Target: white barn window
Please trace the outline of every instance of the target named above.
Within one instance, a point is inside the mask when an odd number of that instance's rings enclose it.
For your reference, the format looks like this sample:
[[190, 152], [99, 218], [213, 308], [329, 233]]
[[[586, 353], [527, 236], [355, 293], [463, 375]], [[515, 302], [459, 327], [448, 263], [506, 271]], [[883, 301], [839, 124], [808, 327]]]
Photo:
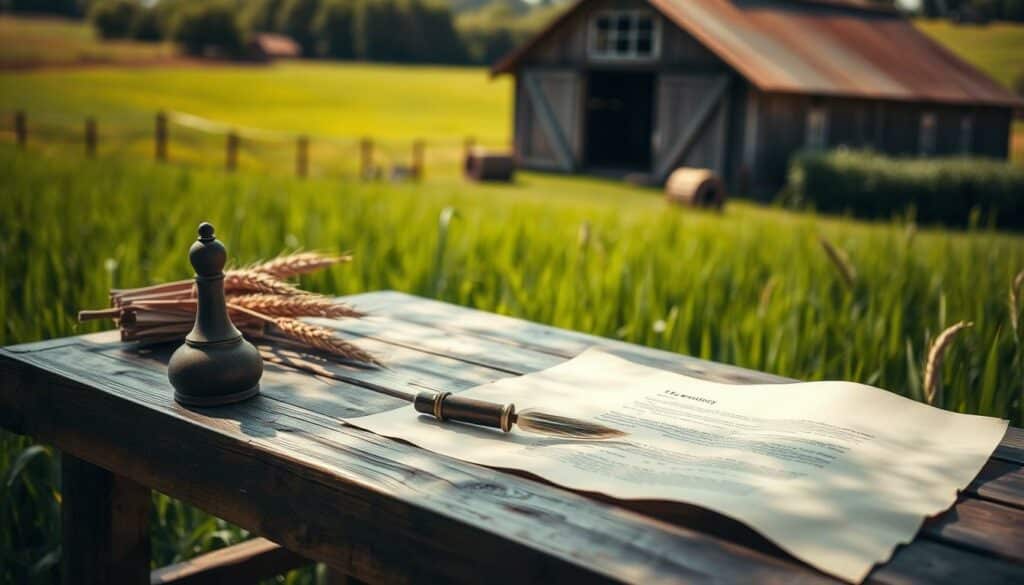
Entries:
[[969, 154], [972, 152], [974, 129], [974, 118], [973, 114], [966, 114], [961, 118], [960, 125], [960, 133], [959, 140], [960, 152], [964, 154]]
[[937, 120], [935, 112], [926, 112], [921, 115], [920, 121], [919, 138], [919, 154], [924, 155], [930, 155], [935, 153], [936, 149], [937, 127]]
[[827, 138], [828, 122], [827, 111], [824, 106], [813, 106], [807, 110], [806, 119], [805, 144], [805, 148], [809, 150], [824, 150], [827, 146]]
[[660, 22], [653, 12], [645, 10], [609, 10], [597, 12], [591, 20], [589, 50], [591, 57], [604, 60], [631, 60], [636, 61], [657, 59], [660, 49]]

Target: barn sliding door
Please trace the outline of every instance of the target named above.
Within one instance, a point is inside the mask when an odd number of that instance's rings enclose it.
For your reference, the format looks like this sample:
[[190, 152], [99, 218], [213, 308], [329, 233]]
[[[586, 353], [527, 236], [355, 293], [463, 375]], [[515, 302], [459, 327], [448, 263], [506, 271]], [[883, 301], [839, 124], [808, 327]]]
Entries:
[[724, 172], [726, 141], [727, 102], [729, 93], [730, 78], [725, 75], [661, 75], [658, 80], [657, 89], [656, 131], [654, 143], [654, 177], [663, 182], [676, 167], [683, 166], [709, 168], [721, 176]]
[[578, 166], [581, 152], [580, 128], [581, 76], [575, 71], [526, 70], [520, 75], [517, 86], [516, 141], [517, 151], [525, 167], [571, 172]]

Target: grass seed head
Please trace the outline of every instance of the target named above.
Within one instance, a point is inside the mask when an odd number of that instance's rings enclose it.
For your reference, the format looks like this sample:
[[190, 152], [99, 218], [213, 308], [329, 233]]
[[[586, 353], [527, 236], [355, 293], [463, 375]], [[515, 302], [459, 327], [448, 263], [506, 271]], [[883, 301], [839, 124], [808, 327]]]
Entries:
[[855, 268], [845, 252], [841, 249], [836, 247], [827, 239], [823, 236], [819, 236], [819, 241], [826, 254], [836, 268], [848, 289], [852, 289], [856, 283], [857, 277], [857, 273]]
[[925, 367], [924, 384], [925, 395], [927, 403], [934, 406], [940, 397], [939, 393], [941, 382], [941, 370], [945, 354], [955, 337], [961, 330], [973, 326], [972, 322], [960, 321], [941, 332], [932, 344], [929, 350]]

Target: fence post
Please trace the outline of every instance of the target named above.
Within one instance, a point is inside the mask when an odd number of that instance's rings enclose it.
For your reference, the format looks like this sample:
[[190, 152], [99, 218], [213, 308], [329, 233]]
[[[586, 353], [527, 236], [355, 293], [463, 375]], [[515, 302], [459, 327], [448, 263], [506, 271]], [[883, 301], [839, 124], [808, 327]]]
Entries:
[[15, 112], [14, 121], [14, 126], [16, 138], [16, 141], [19, 147], [24, 148], [27, 146], [28, 133], [26, 112], [20, 110]]
[[157, 113], [156, 117], [155, 134], [155, 159], [159, 161], [167, 161], [167, 140], [168, 136], [167, 127], [167, 117], [166, 113], [161, 111]]
[[423, 176], [423, 154], [425, 146], [423, 140], [418, 139], [413, 141], [413, 178], [420, 180]]
[[373, 143], [371, 139], [367, 138], [363, 138], [360, 142], [361, 164], [360, 175], [365, 180], [372, 179], [373, 171]]
[[98, 137], [97, 124], [95, 118], [91, 117], [87, 117], [85, 123], [85, 146], [87, 157], [95, 157], [97, 152]]
[[307, 136], [303, 135], [297, 138], [296, 165], [296, 175], [301, 178], [307, 177], [308, 173], [308, 154], [309, 140]]
[[226, 158], [225, 167], [228, 172], [232, 172], [236, 170], [237, 166], [237, 159], [240, 139], [236, 131], [232, 130], [227, 134], [226, 147]]

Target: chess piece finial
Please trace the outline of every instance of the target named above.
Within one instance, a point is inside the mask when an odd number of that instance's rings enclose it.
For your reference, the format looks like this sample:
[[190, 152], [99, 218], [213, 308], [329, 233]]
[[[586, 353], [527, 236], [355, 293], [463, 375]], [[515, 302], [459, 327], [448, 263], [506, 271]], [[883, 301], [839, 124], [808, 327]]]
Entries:
[[211, 406], [236, 402], [251, 397], [259, 392], [258, 382], [262, 374], [262, 359], [255, 347], [243, 339], [241, 334], [229, 319], [224, 288], [224, 268], [227, 258], [226, 248], [216, 238], [213, 226], [205, 222], [198, 227], [198, 237], [189, 250], [189, 259], [196, 273], [197, 307], [195, 324], [185, 341], [172, 355], [168, 368], [168, 374], [175, 391], [175, 400], [186, 405]]

